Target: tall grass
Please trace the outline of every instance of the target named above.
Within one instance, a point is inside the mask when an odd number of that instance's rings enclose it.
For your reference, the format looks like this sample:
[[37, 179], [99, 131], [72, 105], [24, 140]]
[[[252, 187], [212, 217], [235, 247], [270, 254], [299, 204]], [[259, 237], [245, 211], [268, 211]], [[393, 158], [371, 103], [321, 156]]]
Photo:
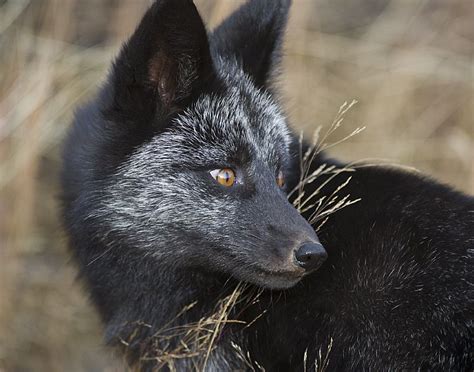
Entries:
[[[91, 97], [105, 75], [110, 60], [117, 51], [120, 43], [132, 31], [149, 0], [0, 0], [0, 370], [71, 371], [116, 369], [101, 345], [101, 329], [95, 314], [75, 277], [74, 265], [70, 264], [59, 222], [57, 200], [61, 142], [71, 120], [74, 108]], [[469, 192], [474, 189], [473, 144], [474, 89], [472, 56], [474, 51], [473, 8], [470, 0], [435, 1], [299, 0], [294, 2], [287, 38], [284, 74], [280, 81], [289, 115], [296, 128], [310, 134], [318, 126], [330, 122], [341, 102], [356, 96], [359, 103], [347, 116], [342, 136], [348, 135], [356, 128], [350, 123], [363, 123], [368, 129], [331, 150], [333, 154], [350, 161], [368, 157], [387, 158], [412, 166]], [[197, 5], [211, 25], [215, 25], [240, 2], [229, 0], [198, 0]]]

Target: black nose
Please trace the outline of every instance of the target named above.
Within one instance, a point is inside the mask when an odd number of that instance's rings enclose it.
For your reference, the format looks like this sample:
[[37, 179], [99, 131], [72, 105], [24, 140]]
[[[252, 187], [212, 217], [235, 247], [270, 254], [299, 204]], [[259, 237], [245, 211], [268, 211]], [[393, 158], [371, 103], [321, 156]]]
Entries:
[[298, 264], [302, 267], [307, 270], [314, 270], [320, 267], [321, 264], [325, 261], [327, 257], [327, 252], [320, 243], [306, 242], [295, 251], [295, 257]]

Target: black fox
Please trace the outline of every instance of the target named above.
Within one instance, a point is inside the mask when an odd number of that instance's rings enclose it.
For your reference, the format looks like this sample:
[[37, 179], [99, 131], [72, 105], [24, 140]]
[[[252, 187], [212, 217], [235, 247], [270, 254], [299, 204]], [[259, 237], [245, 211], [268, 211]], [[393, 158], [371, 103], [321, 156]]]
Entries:
[[[323, 367], [332, 370], [473, 369], [473, 299], [474, 199], [418, 175], [379, 167], [357, 169], [344, 190], [361, 201], [330, 216], [317, 234], [286, 197], [302, 180], [299, 142], [289, 129], [272, 82], [281, 60], [281, 47], [290, 0], [250, 0], [208, 35], [196, 8], [190, 0], [158, 0], [152, 5], [114, 63], [107, 80], [95, 98], [78, 111], [65, 145], [62, 183], [64, 222], [81, 275], [106, 326], [107, 343], [121, 346], [130, 364], [144, 370], [310, 370]], [[322, 175], [304, 186], [305, 194], [333, 195], [346, 179], [341, 164], [319, 154], [310, 163], [310, 173], [325, 163], [334, 168], [336, 176]], [[219, 305], [226, 310], [213, 319]], [[309, 220], [314, 208], [302, 213]], [[246, 300], [235, 299], [238, 289]]]

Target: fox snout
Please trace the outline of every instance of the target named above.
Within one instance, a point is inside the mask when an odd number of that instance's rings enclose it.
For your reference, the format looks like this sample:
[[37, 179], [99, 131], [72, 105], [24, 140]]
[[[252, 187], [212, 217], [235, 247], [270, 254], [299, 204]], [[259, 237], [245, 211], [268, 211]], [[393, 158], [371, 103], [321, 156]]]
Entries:
[[306, 275], [320, 268], [327, 258], [328, 254], [318, 238], [313, 228], [285, 198], [279, 194], [266, 193], [259, 201], [254, 200], [253, 209], [247, 211], [249, 216], [253, 216], [253, 226], [248, 224], [248, 237], [254, 236], [260, 243], [251, 240], [250, 246], [260, 245], [259, 251], [252, 254], [254, 261], [253, 265], [259, 277], [252, 280], [258, 284], [271, 288], [288, 288], [294, 285]]
[[[293, 272], [297, 276], [302, 276], [318, 269], [324, 263], [328, 256], [326, 250], [315, 236], [308, 239], [304, 239], [303, 243], [285, 243], [279, 246], [279, 250], [283, 252], [283, 255], [276, 255], [269, 260], [268, 268], [276, 272]], [[296, 245], [296, 249], [292, 247]]]
[[326, 251], [319, 241], [315, 242], [306, 242], [299, 247], [294, 253], [295, 260], [298, 265], [304, 269], [308, 271], [312, 271], [318, 269], [324, 262], [327, 258], [327, 253]]
[[255, 266], [257, 277], [249, 280], [265, 287], [275, 289], [292, 287], [306, 275], [318, 269], [324, 263], [328, 256], [326, 250], [315, 236], [309, 240], [306, 238], [303, 243], [296, 243], [290, 239], [283, 239], [278, 243], [270, 243], [269, 249], [264, 251], [264, 256], [256, 259]]

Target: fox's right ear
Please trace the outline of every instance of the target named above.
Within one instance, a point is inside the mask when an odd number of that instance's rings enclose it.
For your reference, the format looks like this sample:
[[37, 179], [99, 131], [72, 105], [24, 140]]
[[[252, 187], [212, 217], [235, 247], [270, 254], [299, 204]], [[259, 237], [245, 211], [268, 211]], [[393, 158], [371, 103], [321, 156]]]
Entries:
[[165, 115], [182, 107], [191, 96], [210, 76], [213, 72], [212, 61], [210, 54], [207, 34], [201, 18], [192, 0], [157, 0], [146, 13], [135, 32], [124, 46], [114, 64], [109, 83], [111, 91], [106, 109], [127, 119], [147, 120], [157, 114]]
[[219, 58], [229, 59], [237, 63], [242, 70], [253, 79], [255, 84], [260, 87], [268, 87], [271, 78], [280, 63], [282, 46], [291, 0], [249, 0], [232, 14], [219, 26], [215, 29], [211, 36], [211, 44], [212, 52]]

